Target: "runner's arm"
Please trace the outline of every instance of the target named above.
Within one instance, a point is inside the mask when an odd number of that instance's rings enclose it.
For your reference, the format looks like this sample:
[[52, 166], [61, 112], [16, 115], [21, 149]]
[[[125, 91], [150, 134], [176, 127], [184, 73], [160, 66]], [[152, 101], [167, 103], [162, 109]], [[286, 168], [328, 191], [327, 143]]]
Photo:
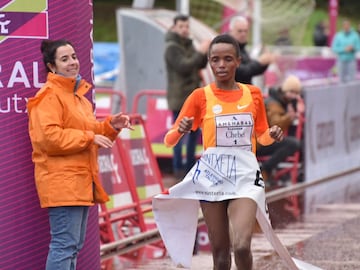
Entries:
[[203, 90], [201, 90], [200, 88], [193, 91], [186, 100], [180, 112], [178, 117], [175, 122], [171, 128], [166, 134], [164, 138], [164, 144], [168, 147], [172, 147], [176, 145], [184, 134], [179, 131], [179, 127], [181, 120], [185, 117], [194, 118], [193, 123], [191, 130], [195, 131], [199, 127], [201, 119], [201, 114], [199, 101], [203, 101], [205, 99], [201, 96], [204, 96]]

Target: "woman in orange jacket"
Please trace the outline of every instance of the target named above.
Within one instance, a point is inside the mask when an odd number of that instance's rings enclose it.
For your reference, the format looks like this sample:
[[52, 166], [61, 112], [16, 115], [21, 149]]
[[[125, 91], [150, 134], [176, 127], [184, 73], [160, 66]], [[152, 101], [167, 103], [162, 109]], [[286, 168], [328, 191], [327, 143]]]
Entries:
[[30, 98], [27, 106], [29, 117], [29, 133], [33, 149], [32, 158], [35, 165], [35, 181], [41, 207], [48, 208], [51, 238], [46, 265], [46, 270], [65, 270], [76, 269], [76, 263], [77, 255], [84, 243], [88, 216], [89, 206], [107, 201], [108, 197], [102, 186], [98, 177], [97, 152], [99, 147], [112, 147], [113, 142], [122, 128], [131, 128], [128, 116], [121, 113], [111, 116], [102, 122], [97, 121], [94, 115], [92, 105], [84, 95], [91, 89], [91, 85], [81, 78], [79, 74], [80, 65], [73, 46], [68, 40], [44, 40], [41, 45], [41, 50], [48, 73], [45, 85], [36, 93], [35, 97]]
[[262, 144], [267, 145], [283, 139], [283, 131], [277, 126], [268, 127], [265, 109], [260, 89], [254, 86], [236, 83], [235, 78], [235, 71], [240, 63], [239, 49], [236, 41], [230, 35], [219, 35], [213, 39], [210, 45], [208, 56], [210, 65], [215, 77], [215, 81], [206, 87], [195, 89], [185, 102], [174, 125], [166, 134], [164, 141], [167, 146], [174, 146], [183, 135], [191, 130], [202, 128], [204, 152], [201, 158], [190, 171], [183, 181], [173, 187], [169, 191], [169, 196], [200, 200], [200, 204], [208, 230], [209, 239], [211, 244], [214, 266], [213, 270], [229, 270], [231, 266], [231, 249], [234, 253], [236, 269], [252, 269], [251, 240], [256, 218], [257, 207], [264, 209], [265, 202], [264, 185], [255, 155], [256, 141]]

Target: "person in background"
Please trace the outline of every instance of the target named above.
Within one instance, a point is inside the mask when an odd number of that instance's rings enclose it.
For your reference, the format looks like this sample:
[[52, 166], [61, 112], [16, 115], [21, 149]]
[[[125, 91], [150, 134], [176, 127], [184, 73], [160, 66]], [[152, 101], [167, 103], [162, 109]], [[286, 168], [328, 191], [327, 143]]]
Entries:
[[360, 38], [358, 33], [352, 28], [349, 20], [344, 20], [341, 31], [337, 32], [332, 42], [331, 47], [333, 51], [337, 56], [337, 69], [340, 82], [345, 83], [354, 80], [357, 72], [356, 54], [360, 49]]
[[42, 40], [41, 49], [44, 63], [48, 72], [46, 82], [34, 97], [30, 98], [27, 105], [29, 120], [29, 134], [33, 150], [32, 155], [32, 160], [35, 166], [35, 181], [41, 207], [48, 209], [51, 237], [46, 265], [46, 270], [76, 270], [77, 256], [84, 244], [88, 217], [89, 207], [97, 203], [103, 203], [107, 201], [108, 197], [102, 186], [98, 177], [97, 153], [99, 147], [110, 148], [122, 128], [131, 128], [128, 116], [121, 113], [111, 116], [101, 122], [97, 121], [94, 115], [92, 105], [85, 96], [92, 86], [80, 77], [80, 64], [73, 45], [67, 40], [62, 39], [58, 40]]
[[[185, 100], [191, 92], [201, 84], [200, 70], [206, 67], [207, 63], [207, 58], [206, 54], [210, 41], [205, 40], [200, 45], [198, 50], [196, 50], [190, 37], [190, 21], [188, 16], [184, 15], [178, 15], [174, 18], [172, 27], [165, 36], [166, 43], [164, 56], [167, 74], [167, 96], [168, 108], [173, 112], [173, 120], [175, 121]], [[193, 165], [196, 161], [195, 156], [196, 145], [200, 134], [200, 130], [194, 130], [185, 138], [179, 141], [173, 148], [173, 170], [175, 178], [179, 181]], [[187, 138], [186, 153], [186, 164], [183, 164], [182, 149]]]
[[294, 136], [288, 133], [290, 127], [299, 116], [302, 113], [304, 113], [304, 107], [302, 102], [300, 102], [300, 97], [302, 85], [298, 77], [290, 74], [283, 82], [281, 86], [277, 88], [272, 88], [269, 90], [269, 94], [265, 101], [266, 112], [269, 125], [277, 125], [288, 135], [280, 142], [265, 146], [259, 145], [257, 148], [257, 156], [271, 156], [261, 164], [261, 172], [265, 182], [270, 186], [275, 184], [272, 181], [272, 173], [279, 163], [283, 161], [288, 157], [293, 155], [297, 151], [301, 149], [301, 142]]
[[313, 34], [313, 42], [314, 46], [318, 46], [322, 47], [324, 46], [328, 46], [328, 30], [327, 23], [324, 21], [319, 21], [315, 26], [315, 28]]
[[[212, 250], [214, 269], [219, 270], [231, 270], [231, 254], [233, 250], [237, 269], [252, 269], [251, 239], [256, 219], [256, 213], [258, 205], [256, 200], [248, 197], [251, 192], [257, 193], [256, 198], [260, 197], [259, 193], [264, 195], [264, 188], [260, 174], [260, 170], [255, 156], [256, 146], [255, 140], [266, 145], [283, 139], [282, 129], [275, 125], [269, 128], [261, 91], [257, 86], [237, 83], [234, 77], [241, 60], [239, 47], [237, 41], [228, 34], [215, 36], [211, 43], [208, 54], [209, 62], [216, 81], [202, 88], [195, 89], [186, 100], [174, 125], [167, 133], [163, 142], [169, 147], [173, 146], [187, 133], [200, 127], [202, 131], [204, 152], [201, 158], [182, 182], [176, 185], [170, 190], [170, 194], [177, 189], [190, 193], [194, 188], [202, 192], [196, 192], [196, 198], [200, 200], [201, 207], [207, 227]], [[209, 159], [217, 160], [215, 168], [205, 165]], [[217, 197], [215, 194], [227, 193], [230, 188], [232, 196]], [[234, 165], [235, 160], [239, 166]], [[211, 192], [216, 188], [217, 192]]]
[[246, 17], [240, 16], [235, 16], [230, 20], [229, 27], [229, 34], [237, 40], [240, 51], [240, 55], [241, 61], [239, 66], [236, 71], [235, 80], [242, 83], [251, 84], [254, 76], [260, 75], [264, 73], [268, 67], [274, 60], [274, 56], [269, 52], [265, 52], [260, 55], [258, 59], [251, 59], [246, 49], [248, 43], [249, 23]]
[[290, 39], [289, 29], [286, 28], [279, 31], [279, 35], [277, 39], [275, 40], [274, 44], [277, 46], [292, 46], [293, 44], [291, 38]]

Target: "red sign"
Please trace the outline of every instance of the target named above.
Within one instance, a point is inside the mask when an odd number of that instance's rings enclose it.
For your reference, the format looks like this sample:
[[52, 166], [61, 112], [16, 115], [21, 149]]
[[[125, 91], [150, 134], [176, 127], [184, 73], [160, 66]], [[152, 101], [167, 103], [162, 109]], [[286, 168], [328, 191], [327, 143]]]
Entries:
[[124, 192], [128, 192], [130, 190], [125, 172], [123, 164], [127, 161], [122, 160], [119, 154], [117, 147], [113, 147], [112, 149], [108, 149], [104, 148], [99, 149], [98, 161], [99, 167], [99, 175], [101, 179], [103, 185], [106, 191], [110, 196], [116, 194]]
[[329, 22], [329, 33], [328, 44], [330, 45], [335, 34], [337, 30], [336, 27], [337, 18], [338, 14], [338, 0], [329, 0]]
[[163, 191], [162, 177], [156, 159], [152, 150], [147, 131], [141, 116], [132, 116], [132, 120], [136, 123], [133, 126], [135, 130], [129, 133], [130, 135], [126, 134], [123, 132], [120, 133], [121, 140], [118, 141], [119, 151], [128, 153], [128, 159], [129, 159], [126, 170], [129, 171], [129, 176], [134, 178], [139, 197], [141, 199], [149, 198]]

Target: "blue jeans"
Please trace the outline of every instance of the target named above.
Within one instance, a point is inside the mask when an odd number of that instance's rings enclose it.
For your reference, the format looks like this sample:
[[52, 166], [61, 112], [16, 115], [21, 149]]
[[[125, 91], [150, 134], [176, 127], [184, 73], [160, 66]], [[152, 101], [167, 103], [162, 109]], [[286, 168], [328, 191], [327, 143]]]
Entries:
[[337, 63], [338, 74], [339, 76], [340, 82], [344, 83], [349, 82], [354, 80], [356, 75], [357, 69], [357, 63], [355, 58], [354, 60], [348, 61], [344, 61], [338, 60]]
[[50, 228], [51, 239], [49, 247], [49, 251], [46, 264], [46, 270], [75, 270], [76, 266], [77, 256], [84, 244], [89, 210], [89, 206], [64, 206], [62, 207], [52, 207], [48, 208]]
[[[180, 172], [183, 171], [189, 171], [195, 163], [196, 161], [195, 155], [196, 147], [199, 136], [201, 133], [200, 129], [195, 130], [197, 131], [192, 131], [181, 138], [179, 142], [174, 146], [173, 151], [173, 167], [174, 173]], [[185, 142], [186, 142], [186, 164], [183, 164], [182, 152], [182, 148]], [[173, 111], [173, 116], [174, 122], [178, 116], [179, 112], [180, 111]]]

